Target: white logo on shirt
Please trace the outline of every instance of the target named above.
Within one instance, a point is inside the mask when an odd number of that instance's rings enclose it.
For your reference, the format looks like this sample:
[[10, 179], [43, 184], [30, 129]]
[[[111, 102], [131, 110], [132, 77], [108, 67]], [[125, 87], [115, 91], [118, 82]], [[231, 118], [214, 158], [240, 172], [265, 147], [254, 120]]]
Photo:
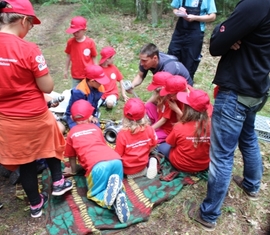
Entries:
[[148, 139], [139, 141], [135, 143], [128, 145], [126, 145], [126, 148], [132, 147], [130, 148], [135, 148], [146, 145], [148, 141], [149, 142], [151, 139], [150, 138]]
[[112, 80], [116, 79], [116, 74], [114, 73], [112, 73], [110, 77], [112, 78], [110, 79], [114, 79]]
[[38, 68], [40, 72], [41, 71], [45, 69], [46, 67], [47, 69], [47, 65], [43, 56], [44, 55], [39, 55], [38, 57], [37, 55], [35, 59], [38, 64]]
[[86, 48], [88, 49], [84, 49], [83, 53], [85, 56], [89, 56], [91, 53], [90, 49]]

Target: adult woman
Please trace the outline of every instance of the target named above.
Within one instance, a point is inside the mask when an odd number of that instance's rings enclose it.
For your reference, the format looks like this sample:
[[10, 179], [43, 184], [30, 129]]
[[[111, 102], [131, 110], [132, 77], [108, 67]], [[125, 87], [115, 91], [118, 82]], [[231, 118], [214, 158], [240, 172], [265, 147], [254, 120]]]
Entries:
[[32, 6], [29, 0], [9, 0], [0, 2], [0, 43], [1, 47], [0, 58], [0, 157], [0, 163], [8, 169], [13, 170], [20, 166], [21, 183], [30, 203], [31, 217], [41, 217], [43, 205], [48, 201], [47, 193], [39, 193], [37, 176], [36, 159], [45, 158], [51, 171], [53, 186], [52, 194], [58, 196], [63, 194], [72, 188], [72, 183], [63, 179], [61, 168], [61, 161], [65, 143], [64, 139], [51, 112], [48, 109], [43, 93], [50, 93], [53, 89], [53, 81], [49, 73], [45, 60], [38, 47], [34, 44], [23, 40], [26, 35], [34, 24], [40, 24], [40, 20], [36, 17]]

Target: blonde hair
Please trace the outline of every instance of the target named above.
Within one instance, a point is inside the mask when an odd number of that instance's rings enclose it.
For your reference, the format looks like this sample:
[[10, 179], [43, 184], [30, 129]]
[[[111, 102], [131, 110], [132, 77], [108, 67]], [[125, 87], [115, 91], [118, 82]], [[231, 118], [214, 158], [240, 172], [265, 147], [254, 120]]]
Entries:
[[126, 130], [130, 130], [131, 133], [134, 134], [145, 129], [145, 127], [149, 125], [150, 123], [147, 117], [148, 116], [144, 116], [143, 118], [137, 121], [134, 121], [129, 119], [125, 117], [123, 117], [122, 124], [123, 125], [122, 129]]
[[196, 123], [196, 128], [194, 132], [194, 138], [195, 136], [194, 143], [194, 147], [196, 147], [203, 142], [200, 141], [201, 136], [204, 137], [208, 136], [207, 135], [207, 131], [209, 128], [210, 123], [210, 119], [208, 115], [207, 111], [201, 112], [199, 112], [195, 110], [188, 105], [184, 104], [183, 109], [183, 114], [180, 120], [183, 124], [188, 122], [195, 121]]
[[9, 24], [14, 23], [20, 19], [21, 19], [27, 15], [25, 15], [17, 13], [0, 13], [0, 28], [2, 25], [6, 25]]

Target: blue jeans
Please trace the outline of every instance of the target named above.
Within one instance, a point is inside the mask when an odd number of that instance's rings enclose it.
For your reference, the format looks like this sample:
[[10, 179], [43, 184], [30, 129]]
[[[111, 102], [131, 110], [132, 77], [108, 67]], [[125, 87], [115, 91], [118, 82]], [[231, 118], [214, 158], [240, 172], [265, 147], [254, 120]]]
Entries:
[[263, 170], [262, 160], [256, 133], [255, 134], [254, 125], [257, 105], [250, 108], [238, 102], [236, 93], [232, 91], [219, 91], [215, 100], [214, 108], [212, 117], [211, 130], [210, 163], [207, 190], [207, 195], [200, 207], [201, 215], [202, 219], [208, 222], [215, 222], [221, 213], [221, 207], [226, 196], [230, 182], [233, 166], [234, 156], [234, 152], [238, 144], [239, 149], [242, 155], [244, 165], [243, 174], [244, 179], [243, 186], [248, 192], [257, 192], [259, 191]]

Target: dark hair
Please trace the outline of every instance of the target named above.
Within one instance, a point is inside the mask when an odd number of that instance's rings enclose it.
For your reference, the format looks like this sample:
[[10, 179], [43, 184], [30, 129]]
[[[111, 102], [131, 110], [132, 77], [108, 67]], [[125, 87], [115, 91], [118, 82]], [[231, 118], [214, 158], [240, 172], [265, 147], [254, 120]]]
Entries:
[[8, 4], [6, 1], [0, 1], [0, 9], [5, 8]]
[[158, 47], [155, 44], [151, 43], [147, 43], [149, 44], [145, 44], [142, 48], [141, 47], [140, 54], [145, 54], [148, 56], [146, 57], [151, 57], [151, 58], [156, 55], [157, 55], [159, 59], [159, 51]]
[[183, 104], [183, 114], [180, 121], [183, 123], [191, 122], [192, 121], [196, 121], [196, 128], [194, 132], [194, 138], [195, 136], [194, 145], [196, 147], [201, 143], [200, 140], [202, 133], [205, 138], [207, 134], [208, 126], [210, 125], [209, 118], [207, 111], [201, 112], [199, 112], [190, 107], [189, 105]]

